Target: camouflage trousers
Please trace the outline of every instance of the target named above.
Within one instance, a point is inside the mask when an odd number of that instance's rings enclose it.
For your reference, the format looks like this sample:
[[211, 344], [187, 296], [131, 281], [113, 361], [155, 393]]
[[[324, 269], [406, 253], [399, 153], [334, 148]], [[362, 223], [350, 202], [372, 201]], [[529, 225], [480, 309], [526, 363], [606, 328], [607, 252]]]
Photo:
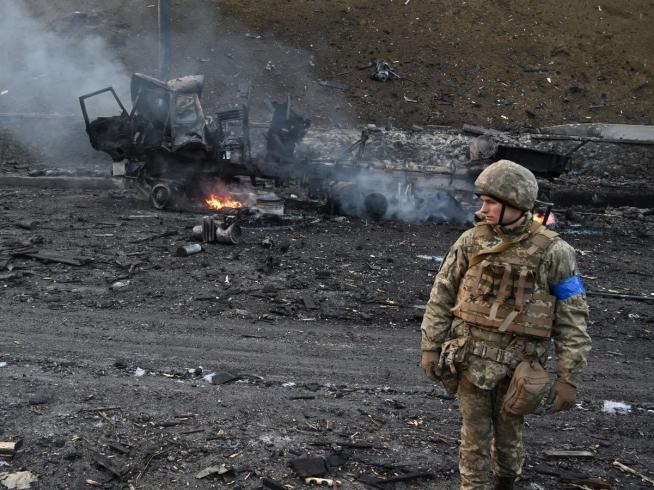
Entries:
[[462, 374], [457, 393], [459, 408], [463, 418], [459, 456], [459, 467], [461, 482], [460, 490], [486, 490], [495, 488], [492, 473], [499, 477], [515, 477], [520, 474], [524, 458], [523, 454], [522, 437], [524, 417], [501, 413], [501, 407], [503, 398], [509, 385], [509, 380], [503, 380], [492, 390], [479, 389]]

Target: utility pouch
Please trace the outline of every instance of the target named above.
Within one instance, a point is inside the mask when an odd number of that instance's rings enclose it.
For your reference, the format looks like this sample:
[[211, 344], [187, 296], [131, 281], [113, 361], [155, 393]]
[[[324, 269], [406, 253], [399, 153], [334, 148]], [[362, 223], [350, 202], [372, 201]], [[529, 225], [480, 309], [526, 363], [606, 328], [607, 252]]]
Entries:
[[450, 394], [456, 394], [458, 387], [459, 373], [456, 369], [457, 365], [461, 365], [465, 361], [465, 357], [467, 353], [467, 338], [461, 337], [447, 341], [443, 344], [437, 372], [438, 376], [446, 390]]
[[509, 386], [503, 400], [502, 409], [503, 412], [515, 415], [526, 415], [535, 412], [543, 399], [549, 391], [550, 377], [538, 360], [523, 360], [516, 368]]
[[[452, 373], [450, 369], [445, 365], [441, 362], [435, 369], [435, 373], [437, 377], [441, 382], [441, 383], [449, 394], [455, 394], [458, 389], [458, 372]], [[443, 359], [442, 355], [440, 359]]]
[[448, 370], [444, 370], [440, 378], [442, 384], [447, 392], [452, 395], [457, 393], [459, 381], [458, 379], [459, 373], [452, 373]]

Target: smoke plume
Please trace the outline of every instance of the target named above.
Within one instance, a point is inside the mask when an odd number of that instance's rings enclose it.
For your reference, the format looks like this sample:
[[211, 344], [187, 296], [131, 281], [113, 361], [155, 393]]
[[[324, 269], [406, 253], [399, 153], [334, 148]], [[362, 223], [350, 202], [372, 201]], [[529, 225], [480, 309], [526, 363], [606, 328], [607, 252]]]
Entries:
[[[16, 0], [3, 0], [0, 4], [0, 94], [0, 112], [27, 114], [51, 114], [72, 116], [68, 119], [40, 119], [10, 118], [0, 122], [2, 127], [21, 148], [36, 157], [40, 155], [49, 160], [64, 160], [80, 149], [86, 158], [90, 153], [90, 146], [82, 128], [78, 96], [112, 85], [123, 99], [128, 92], [129, 77], [123, 65], [118, 61], [102, 38], [88, 33], [99, 19], [96, 15], [79, 12], [66, 13], [56, 20], [59, 30], [29, 12], [26, 2]], [[89, 107], [91, 117], [118, 114], [118, 107], [112, 97], [104, 96], [96, 99]]]
[[114, 57], [103, 39], [97, 36], [79, 36], [74, 31], [74, 27], [95, 21], [91, 15], [80, 12], [70, 12], [65, 20], [70, 27], [68, 34], [55, 32], [43, 22], [32, 17], [23, 3], [17, 0], [4, 0], [0, 5], [0, 67], [0, 91], [7, 91], [0, 102], [3, 106], [26, 112], [78, 114], [78, 96], [111, 85], [125, 94], [130, 79], [123, 65]]

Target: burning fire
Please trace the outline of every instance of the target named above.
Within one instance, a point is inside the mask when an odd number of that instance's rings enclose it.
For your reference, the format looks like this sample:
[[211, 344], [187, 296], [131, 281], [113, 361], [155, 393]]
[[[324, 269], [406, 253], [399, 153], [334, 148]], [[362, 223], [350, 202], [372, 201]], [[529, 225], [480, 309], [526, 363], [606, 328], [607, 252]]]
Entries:
[[[540, 212], [535, 212], [533, 215], [533, 220], [538, 222], [543, 223], [544, 214]], [[557, 221], [553, 213], [550, 213], [547, 219], [547, 221], [546, 225], [552, 225], [556, 223]]]
[[226, 197], [216, 196], [215, 194], [211, 194], [209, 198], [205, 199], [205, 202], [210, 209], [219, 210], [225, 208], [241, 208], [243, 205], [238, 201], [230, 197]]

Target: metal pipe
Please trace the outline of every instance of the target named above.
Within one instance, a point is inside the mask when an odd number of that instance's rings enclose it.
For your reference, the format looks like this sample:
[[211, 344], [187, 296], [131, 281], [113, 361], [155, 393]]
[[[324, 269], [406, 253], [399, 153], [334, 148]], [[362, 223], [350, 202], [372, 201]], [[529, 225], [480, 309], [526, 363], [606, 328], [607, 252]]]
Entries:
[[233, 223], [225, 228], [221, 226], [216, 226], [215, 236], [216, 242], [222, 243], [235, 244], [239, 243], [241, 237], [242, 231], [240, 227], [237, 223]]
[[215, 219], [212, 217], [208, 216], [203, 219], [203, 224], [194, 226], [192, 230], [192, 237], [199, 238], [206, 243], [220, 243], [235, 244], [239, 243], [242, 233], [241, 227], [236, 223], [232, 223], [228, 225], [221, 221]]
[[197, 243], [189, 244], [181, 246], [177, 249], [176, 254], [179, 257], [185, 257], [199, 253], [203, 251], [201, 244]]
[[158, 18], [159, 40], [159, 75], [161, 80], [165, 81], [169, 80], [171, 69], [171, 4], [170, 0], [159, 0], [158, 5]]

